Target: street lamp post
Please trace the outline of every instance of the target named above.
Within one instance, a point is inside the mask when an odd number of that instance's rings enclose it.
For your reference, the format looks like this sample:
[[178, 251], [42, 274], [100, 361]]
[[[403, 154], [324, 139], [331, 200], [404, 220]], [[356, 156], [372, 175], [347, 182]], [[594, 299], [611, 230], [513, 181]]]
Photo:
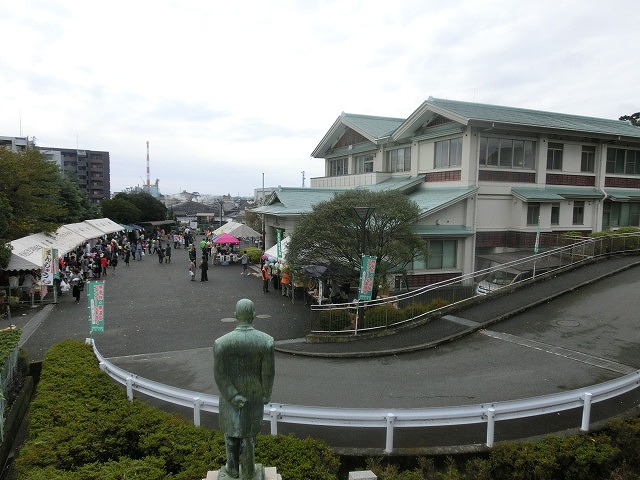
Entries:
[[355, 324], [355, 330], [354, 334], [357, 334], [358, 324], [363, 317], [363, 310], [360, 306], [360, 296], [363, 277], [362, 264], [362, 258], [365, 254], [366, 244], [366, 226], [367, 222], [374, 211], [376, 207], [354, 207], [354, 210], [360, 219], [361, 221], [361, 228], [360, 249], [361, 253], [360, 274], [360, 280], [358, 290], [358, 297], [357, 318]]

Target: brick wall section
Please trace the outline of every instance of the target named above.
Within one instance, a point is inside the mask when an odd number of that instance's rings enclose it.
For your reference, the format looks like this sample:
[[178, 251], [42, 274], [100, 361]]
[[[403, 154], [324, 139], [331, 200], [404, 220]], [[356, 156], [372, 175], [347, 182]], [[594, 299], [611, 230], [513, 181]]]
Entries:
[[476, 248], [487, 247], [503, 247], [507, 246], [507, 231], [496, 231], [494, 232], [476, 232]]
[[[450, 273], [446, 274], [431, 274], [411, 275], [407, 277], [408, 286], [411, 288], [424, 286], [432, 284], [443, 281], [449, 280], [460, 277], [460, 273]], [[397, 288], [400, 286], [398, 284]]]
[[503, 171], [493, 170], [479, 170], [479, 181], [498, 181], [503, 182], [526, 183], [535, 183], [535, 173], [531, 172]]
[[640, 188], [640, 178], [632, 178], [610, 177], [605, 177], [605, 187], [633, 188]]
[[580, 186], [595, 186], [595, 176], [576, 175], [556, 174], [546, 174], [546, 185], [557, 185]]
[[461, 170], [454, 170], [452, 171], [448, 171], [429, 173], [426, 175], [425, 182], [434, 182], [455, 181], [459, 181], [461, 178]]

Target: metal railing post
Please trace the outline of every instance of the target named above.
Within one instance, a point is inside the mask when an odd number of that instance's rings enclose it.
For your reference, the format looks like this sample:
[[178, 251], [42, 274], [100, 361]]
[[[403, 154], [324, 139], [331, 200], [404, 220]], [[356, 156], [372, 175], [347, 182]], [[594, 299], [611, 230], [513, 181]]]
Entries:
[[200, 422], [201, 402], [199, 397], [195, 397], [193, 400], [193, 421], [195, 426], [200, 426]]
[[584, 404], [583, 407], [582, 422], [580, 430], [586, 432], [590, 431], [589, 430], [592, 394], [588, 392], [584, 394], [583, 399]]
[[495, 408], [491, 407], [487, 409], [487, 428], [486, 447], [492, 447], [494, 443], [495, 429]]
[[126, 385], [127, 397], [129, 401], [133, 401], [133, 381], [132, 377], [128, 376], [126, 379]]
[[394, 427], [396, 416], [389, 412], [386, 416], [386, 421], [387, 425], [386, 430], [386, 440], [385, 453], [392, 453], [393, 449], [394, 433]]
[[270, 419], [270, 432], [272, 436], [273, 436], [277, 435], [278, 425], [277, 421], [278, 417], [278, 412], [276, 408], [271, 407], [269, 411]]

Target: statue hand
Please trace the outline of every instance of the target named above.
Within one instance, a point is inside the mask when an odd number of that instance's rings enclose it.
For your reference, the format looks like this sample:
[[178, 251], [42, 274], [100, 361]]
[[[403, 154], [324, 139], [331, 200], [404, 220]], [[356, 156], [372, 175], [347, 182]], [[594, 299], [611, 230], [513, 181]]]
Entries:
[[247, 399], [243, 396], [239, 394], [236, 394], [229, 402], [237, 408], [243, 408], [246, 403]]

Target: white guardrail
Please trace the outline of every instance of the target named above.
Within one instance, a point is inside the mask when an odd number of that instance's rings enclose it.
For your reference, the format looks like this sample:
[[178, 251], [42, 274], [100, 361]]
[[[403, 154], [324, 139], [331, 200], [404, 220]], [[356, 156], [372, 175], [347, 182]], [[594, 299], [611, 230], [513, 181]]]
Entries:
[[[386, 428], [385, 453], [392, 453], [394, 448], [394, 430], [398, 428], [455, 426], [486, 423], [486, 447], [493, 447], [495, 440], [495, 422], [531, 417], [573, 409], [582, 409], [581, 431], [589, 431], [592, 404], [610, 399], [636, 389], [640, 384], [640, 369], [634, 372], [610, 381], [565, 392], [524, 399], [449, 407], [436, 407], [416, 409], [380, 409], [328, 408], [270, 403], [265, 406], [264, 419], [270, 422], [271, 435], [277, 435], [279, 423], [324, 426], [340, 428]], [[113, 379], [126, 387], [128, 399], [132, 401], [134, 390], [154, 398], [193, 409], [193, 421], [196, 426], [200, 425], [201, 411], [219, 413], [219, 396], [172, 387], [140, 377], [115, 366], [101, 355], [92, 338], [85, 341], [92, 346], [101, 368]]]

